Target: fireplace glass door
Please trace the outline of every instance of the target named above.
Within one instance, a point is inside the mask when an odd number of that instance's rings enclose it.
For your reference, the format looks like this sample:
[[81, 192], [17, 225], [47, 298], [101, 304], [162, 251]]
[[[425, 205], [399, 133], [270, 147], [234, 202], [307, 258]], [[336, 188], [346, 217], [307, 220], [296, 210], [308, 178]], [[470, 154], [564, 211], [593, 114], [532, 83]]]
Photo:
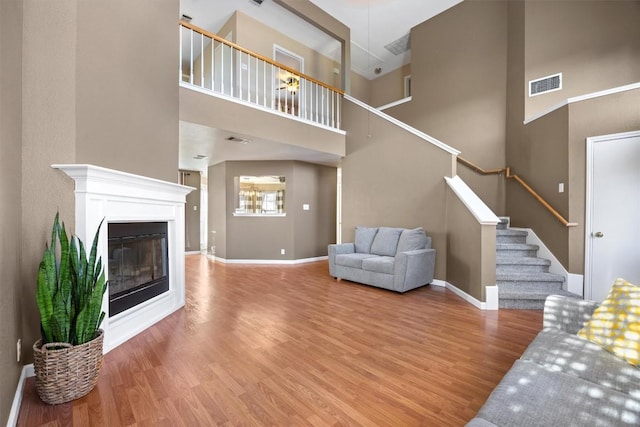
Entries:
[[110, 317], [169, 290], [168, 265], [167, 223], [146, 222], [144, 223], [109, 223], [109, 230], [108, 248], [109, 258], [108, 263], [109, 279], [109, 305]]

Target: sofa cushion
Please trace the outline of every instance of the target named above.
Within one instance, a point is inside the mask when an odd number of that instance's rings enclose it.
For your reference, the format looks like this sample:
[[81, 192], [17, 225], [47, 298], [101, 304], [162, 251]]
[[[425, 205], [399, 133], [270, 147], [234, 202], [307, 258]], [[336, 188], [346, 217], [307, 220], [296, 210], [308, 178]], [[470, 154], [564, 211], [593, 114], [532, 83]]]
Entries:
[[370, 253], [383, 256], [388, 256], [392, 257], [395, 256], [400, 235], [403, 229], [401, 228], [379, 227], [372, 244], [371, 247]]
[[375, 257], [363, 259], [362, 264], [362, 269], [380, 273], [390, 274], [394, 274], [394, 257], [382, 256], [377, 256]]
[[590, 319], [578, 333], [580, 337], [587, 339], [601, 346], [605, 349], [622, 358], [634, 366], [640, 365], [640, 288], [620, 278], [614, 283], [607, 297], [593, 313]]
[[427, 237], [423, 227], [413, 229], [404, 229], [401, 233], [398, 242], [396, 253], [404, 252], [413, 250], [424, 249], [426, 245], [427, 241]]
[[619, 392], [581, 379], [575, 376], [553, 371], [530, 361], [517, 360], [491, 394], [485, 404], [478, 413], [477, 417], [499, 426], [636, 426], [640, 425], [640, 399]]
[[376, 255], [361, 253], [352, 253], [348, 254], [342, 254], [336, 255], [335, 260], [336, 265], [340, 265], [354, 268], [361, 269], [362, 267], [363, 260], [369, 258], [377, 258]]
[[549, 328], [540, 332], [522, 355], [521, 359], [528, 360], [547, 367], [551, 370], [565, 373], [576, 376], [596, 384], [614, 389], [640, 399], [640, 369], [632, 366], [623, 360], [608, 352], [595, 343], [555, 328]]
[[376, 228], [357, 226], [355, 230], [355, 251], [359, 253], [370, 253], [371, 247], [378, 230], [377, 226]]

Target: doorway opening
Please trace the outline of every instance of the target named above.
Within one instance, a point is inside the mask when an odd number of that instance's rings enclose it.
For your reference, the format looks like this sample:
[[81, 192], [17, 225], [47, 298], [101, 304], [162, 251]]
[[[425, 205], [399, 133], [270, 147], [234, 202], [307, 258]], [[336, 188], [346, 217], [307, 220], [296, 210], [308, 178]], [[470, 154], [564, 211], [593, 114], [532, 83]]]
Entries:
[[[276, 71], [275, 77], [274, 108], [282, 112], [299, 116], [301, 113], [301, 106], [304, 105], [304, 83], [297, 74], [285, 69], [280, 69]], [[304, 58], [278, 45], [274, 45], [274, 60], [290, 69], [304, 74]]]

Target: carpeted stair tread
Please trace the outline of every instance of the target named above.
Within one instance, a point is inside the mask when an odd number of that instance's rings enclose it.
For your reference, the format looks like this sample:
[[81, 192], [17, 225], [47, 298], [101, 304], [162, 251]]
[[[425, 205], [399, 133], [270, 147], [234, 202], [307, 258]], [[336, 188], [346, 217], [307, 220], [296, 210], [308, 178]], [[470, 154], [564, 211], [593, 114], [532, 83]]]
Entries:
[[499, 230], [507, 229], [509, 226], [510, 221], [509, 217], [499, 217], [500, 222], [497, 224], [496, 229]]
[[504, 229], [497, 229], [496, 231], [496, 235], [499, 236], [517, 236], [526, 237], [528, 234], [528, 232], [524, 230]]
[[496, 250], [538, 250], [540, 246], [530, 244], [522, 243], [496, 243]]
[[578, 298], [582, 297], [562, 289], [565, 280], [564, 276], [548, 272], [552, 261], [537, 256], [539, 246], [534, 244], [527, 244], [528, 230], [515, 230], [508, 227], [509, 223], [505, 220], [496, 229], [496, 283], [498, 287], [498, 304], [500, 309], [532, 309], [539, 310], [543, 309], [546, 298], [550, 295], [560, 295]]
[[578, 298], [582, 298], [578, 295], [564, 290], [550, 291], [543, 291], [536, 289], [508, 290], [502, 290], [498, 286], [499, 298], [502, 299], [511, 299], [534, 300], [545, 300], [550, 295], [560, 295], [564, 296]]
[[496, 282], [503, 282], [557, 282], [564, 283], [565, 280], [563, 276], [551, 273], [541, 272], [496, 272]]
[[530, 265], [548, 266], [552, 263], [547, 259], [535, 257], [508, 257], [496, 256], [496, 262], [497, 266], [504, 265], [525, 265], [532, 266]]

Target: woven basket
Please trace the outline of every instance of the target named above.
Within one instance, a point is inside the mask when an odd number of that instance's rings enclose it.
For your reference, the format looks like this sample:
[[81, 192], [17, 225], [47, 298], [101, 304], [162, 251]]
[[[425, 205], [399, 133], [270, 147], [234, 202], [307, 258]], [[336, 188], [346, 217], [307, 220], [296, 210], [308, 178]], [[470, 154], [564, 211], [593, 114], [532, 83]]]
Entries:
[[95, 339], [84, 344], [73, 346], [67, 343], [49, 343], [43, 345], [41, 338], [33, 345], [34, 357], [34, 366], [37, 391], [42, 401], [49, 404], [60, 404], [79, 398], [89, 393], [96, 385], [103, 358], [103, 342], [104, 332], [100, 329]]

